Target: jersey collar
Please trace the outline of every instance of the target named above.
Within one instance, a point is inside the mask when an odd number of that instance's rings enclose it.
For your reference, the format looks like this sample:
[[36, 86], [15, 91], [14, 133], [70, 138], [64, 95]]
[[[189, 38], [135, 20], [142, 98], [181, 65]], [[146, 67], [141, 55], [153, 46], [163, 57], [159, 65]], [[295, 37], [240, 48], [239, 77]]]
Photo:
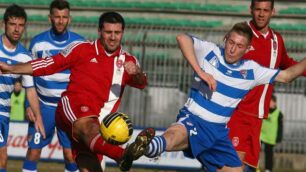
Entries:
[[[264, 38], [264, 37], [260, 31], [256, 29], [256, 28], [253, 22], [251, 21], [249, 21], [248, 24], [252, 31], [254, 36], [258, 38], [260, 37], [260, 36]], [[273, 32], [271, 28], [269, 26], [268, 30], [268, 34], [266, 38], [267, 39], [273, 39]]]
[[115, 52], [110, 55], [107, 54], [104, 48], [100, 42], [99, 38], [98, 40], [95, 41], [95, 43], [96, 51], [97, 55], [101, 55], [114, 58], [115, 57], [120, 55], [121, 53], [122, 55], [123, 49], [122, 51], [122, 46], [119, 47]]

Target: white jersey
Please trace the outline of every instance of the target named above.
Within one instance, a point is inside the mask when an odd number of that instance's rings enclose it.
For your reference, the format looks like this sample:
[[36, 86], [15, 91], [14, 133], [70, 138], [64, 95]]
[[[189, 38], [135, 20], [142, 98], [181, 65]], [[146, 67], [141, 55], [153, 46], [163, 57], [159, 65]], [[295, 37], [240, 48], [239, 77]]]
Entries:
[[[23, 87], [27, 88], [35, 86], [34, 85], [32, 76], [27, 75], [9, 74], [1, 74], [0, 77], [0, 115], [1, 115], [9, 118], [11, 102], [10, 104], [11, 92], [12, 94], [14, 88], [14, 84], [17, 78], [21, 76], [22, 82]], [[19, 43], [17, 45], [15, 50], [13, 51], [9, 51], [5, 48], [3, 43], [2, 40], [2, 35], [0, 38], [0, 61], [5, 63], [14, 65], [14, 64], [27, 62], [31, 60], [31, 57], [28, 51]]]
[[[69, 45], [78, 42], [85, 40], [83, 37], [75, 33], [68, 30], [65, 34], [59, 35], [55, 35], [51, 29], [46, 31], [39, 34], [32, 39], [30, 46], [30, 50], [32, 53], [34, 59], [50, 57], [57, 54]], [[36, 77], [34, 78], [37, 91], [40, 101], [45, 104], [51, 106], [56, 107], [62, 93], [66, 88], [68, 84], [70, 75], [70, 70], [65, 70], [51, 75]]]
[[224, 48], [220, 47], [213, 43], [205, 41], [203, 41], [193, 37], [194, 47], [198, 63], [202, 69], [204, 71], [212, 75], [217, 83], [217, 87], [216, 92], [212, 92], [204, 81], [202, 81], [195, 73], [193, 80], [189, 97], [185, 106], [189, 111], [207, 121], [218, 123], [227, 123], [234, 110], [243, 97], [246, 95], [249, 90], [258, 85], [269, 83], [273, 82], [276, 75], [278, 74], [279, 70], [272, 69], [261, 66], [255, 62], [250, 60], [241, 60], [235, 64], [228, 64], [224, 58]]

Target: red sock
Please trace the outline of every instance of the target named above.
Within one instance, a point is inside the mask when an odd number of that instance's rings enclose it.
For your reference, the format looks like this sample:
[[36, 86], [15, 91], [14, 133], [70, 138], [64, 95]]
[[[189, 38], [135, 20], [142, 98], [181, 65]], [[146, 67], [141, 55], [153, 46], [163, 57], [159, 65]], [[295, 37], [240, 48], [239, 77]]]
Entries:
[[122, 157], [124, 150], [124, 149], [119, 146], [113, 145], [108, 143], [104, 140], [100, 134], [99, 134], [93, 138], [90, 142], [90, 150], [96, 153], [105, 155], [115, 160], [116, 161], [118, 161], [123, 158]]

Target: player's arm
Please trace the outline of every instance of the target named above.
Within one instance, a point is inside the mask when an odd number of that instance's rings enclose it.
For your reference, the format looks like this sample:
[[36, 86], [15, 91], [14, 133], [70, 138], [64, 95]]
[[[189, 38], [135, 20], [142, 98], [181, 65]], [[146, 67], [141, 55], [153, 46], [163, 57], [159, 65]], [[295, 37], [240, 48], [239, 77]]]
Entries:
[[[283, 39], [284, 38], [280, 37], [280, 42], [279, 46], [281, 46], [280, 49], [284, 49], [283, 50], [281, 55], [280, 66], [279, 68], [283, 70], [284, 70], [298, 63], [297, 61], [292, 58], [288, 56], [284, 43]], [[305, 71], [301, 74], [304, 76], [306, 76], [306, 71]]]
[[45, 138], [46, 138], [45, 130], [44, 127], [41, 114], [40, 109], [39, 103], [38, 96], [34, 87], [29, 87], [31, 88], [26, 88], [26, 91], [27, 99], [29, 102], [31, 108], [35, 116], [33, 116], [29, 117], [29, 120], [35, 123], [35, 125], [36, 131], [40, 132], [44, 139]]
[[31, 75], [33, 72], [32, 67], [30, 63], [21, 63], [14, 65], [9, 65], [5, 63], [1, 62], [0, 63], [0, 69], [1, 73], [6, 74], [12, 73], [13, 74], [26, 74]]
[[290, 67], [285, 70], [280, 71], [277, 76], [276, 75], [275, 81], [279, 82], [288, 83], [292, 81], [303, 73], [306, 69], [306, 56], [302, 61]]
[[178, 34], [176, 38], [181, 51], [184, 57], [189, 63], [193, 69], [198, 75], [200, 78], [206, 82], [211, 90], [215, 91], [216, 89], [216, 82], [212, 75], [209, 74], [203, 71], [198, 63], [194, 49], [193, 42], [192, 38], [189, 35], [185, 34]]

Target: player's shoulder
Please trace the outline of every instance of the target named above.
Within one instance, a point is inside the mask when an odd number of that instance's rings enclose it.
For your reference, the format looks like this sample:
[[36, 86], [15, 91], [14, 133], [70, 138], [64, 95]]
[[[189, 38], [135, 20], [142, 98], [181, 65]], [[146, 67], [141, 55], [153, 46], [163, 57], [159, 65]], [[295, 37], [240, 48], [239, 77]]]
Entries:
[[40, 33], [39, 33], [32, 38], [31, 42], [36, 41], [40, 41], [44, 40], [49, 37], [48, 34], [49, 34], [49, 30], [45, 31], [44, 31]]
[[137, 57], [124, 50], [123, 49], [121, 53], [124, 54], [127, 59], [132, 59], [136, 61], [137, 61]]
[[70, 37], [75, 40], [85, 40], [85, 38], [81, 35], [75, 32], [69, 30]]

